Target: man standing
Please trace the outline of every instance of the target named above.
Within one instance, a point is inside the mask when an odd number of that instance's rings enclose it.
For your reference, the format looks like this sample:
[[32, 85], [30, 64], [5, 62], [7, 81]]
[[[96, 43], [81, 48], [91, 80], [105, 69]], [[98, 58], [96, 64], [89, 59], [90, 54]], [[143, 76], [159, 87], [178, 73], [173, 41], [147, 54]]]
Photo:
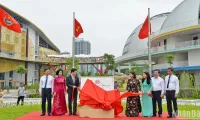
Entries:
[[152, 79], [153, 88], [152, 91], [153, 99], [152, 97], [153, 101], [152, 99], [153, 105], [153, 116], [156, 116], [156, 111], [157, 113], [156, 108], [156, 101], [158, 104], [158, 109], [159, 109], [158, 113], [159, 117], [162, 117], [162, 99], [164, 96], [164, 80], [160, 77], [159, 76], [159, 70], [155, 69], [157, 70], [154, 70], [154, 77]]
[[[78, 92], [77, 87], [81, 86], [80, 85], [80, 83], [79, 79], [76, 74], [76, 69], [72, 68], [71, 71], [71, 75], [70, 75], [66, 78], [66, 82], [68, 89], [68, 104], [69, 112], [69, 116], [73, 114], [73, 116], [74, 115], [78, 115], [76, 114], [77, 108], [77, 98]], [[73, 113], [72, 112], [72, 101], [73, 103]]]
[[174, 75], [173, 74], [173, 70], [172, 68], [168, 68], [168, 74], [165, 78], [165, 88], [166, 92], [167, 106], [168, 114], [167, 118], [172, 118], [172, 103], [173, 101], [174, 112], [174, 116], [175, 118], [178, 114], [177, 99], [177, 95], [179, 91], [179, 82], [178, 78]]
[[54, 79], [50, 74], [49, 76], [50, 72], [49, 69], [45, 69], [45, 71], [44, 69], [45, 75], [43, 75], [40, 79], [40, 84], [39, 89], [40, 95], [42, 98], [42, 112], [41, 116], [44, 116], [46, 112], [46, 100], [47, 98], [48, 106], [48, 116], [51, 116], [51, 102], [53, 91], [53, 83]]

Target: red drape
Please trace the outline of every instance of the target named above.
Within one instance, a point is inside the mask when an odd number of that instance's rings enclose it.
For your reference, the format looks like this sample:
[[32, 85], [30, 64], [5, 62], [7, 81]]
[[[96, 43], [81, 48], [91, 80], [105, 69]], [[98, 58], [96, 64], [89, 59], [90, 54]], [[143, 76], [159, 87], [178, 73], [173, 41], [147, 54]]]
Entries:
[[85, 84], [82, 89], [78, 88], [78, 89], [80, 92], [80, 102], [79, 106], [84, 106], [86, 105], [92, 108], [97, 109], [109, 110], [114, 109], [115, 115], [117, 115], [123, 111], [123, 106], [121, 104], [121, 100], [126, 97], [133, 96], [139, 96], [139, 94], [137, 93], [126, 92], [121, 95], [120, 96], [120, 91], [118, 90], [105, 91], [105, 90], [94, 84], [91, 80], [87, 80]]

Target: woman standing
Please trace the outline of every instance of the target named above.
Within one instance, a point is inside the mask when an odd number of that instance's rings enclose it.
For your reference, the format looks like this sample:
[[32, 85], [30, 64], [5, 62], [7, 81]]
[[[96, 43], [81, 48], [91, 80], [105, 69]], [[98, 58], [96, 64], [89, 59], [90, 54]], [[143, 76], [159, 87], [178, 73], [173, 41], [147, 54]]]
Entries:
[[63, 114], [67, 113], [66, 101], [65, 97], [66, 89], [66, 82], [64, 77], [63, 76], [63, 71], [64, 70], [61, 69], [57, 70], [56, 74], [57, 76], [54, 80], [54, 92], [53, 90], [54, 94], [53, 105], [52, 111], [52, 115], [56, 116], [57, 115], [65, 115]]
[[152, 101], [152, 97], [149, 96], [150, 93], [151, 95], [152, 86], [152, 82], [150, 76], [151, 75], [147, 72], [144, 72], [143, 75], [142, 86], [141, 84], [142, 92], [142, 116], [147, 117], [152, 117], [153, 115], [153, 110]]
[[[141, 99], [137, 96], [133, 96], [135, 97], [128, 97], [127, 100], [126, 105], [126, 109], [125, 113], [127, 117], [135, 117], [139, 116], [140, 108], [141, 108], [140, 105], [140, 100], [138, 99]], [[140, 84], [139, 80], [136, 79], [136, 75], [134, 72], [130, 74], [130, 78], [127, 83], [127, 88], [126, 88], [128, 92], [138, 93], [140, 89]]]

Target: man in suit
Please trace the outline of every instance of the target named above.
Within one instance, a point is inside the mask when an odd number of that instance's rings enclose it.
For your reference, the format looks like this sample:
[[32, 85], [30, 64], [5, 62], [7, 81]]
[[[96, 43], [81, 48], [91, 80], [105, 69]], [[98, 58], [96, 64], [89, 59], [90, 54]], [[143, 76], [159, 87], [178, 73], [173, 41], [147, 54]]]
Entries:
[[[66, 82], [68, 89], [68, 104], [69, 112], [69, 116], [72, 115], [78, 115], [76, 114], [77, 108], [77, 98], [78, 92], [77, 87], [81, 86], [80, 85], [80, 82], [78, 76], [76, 74], [76, 69], [72, 68], [71, 71], [71, 75], [70, 75], [66, 78]], [[73, 113], [72, 110], [72, 101], [73, 103]]]

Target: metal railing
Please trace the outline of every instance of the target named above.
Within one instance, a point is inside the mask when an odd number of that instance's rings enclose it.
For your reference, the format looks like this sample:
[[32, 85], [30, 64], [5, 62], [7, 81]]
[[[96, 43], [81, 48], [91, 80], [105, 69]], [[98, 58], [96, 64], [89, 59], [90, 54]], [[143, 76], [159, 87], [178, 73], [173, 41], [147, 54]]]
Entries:
[[[175, 50], [189, 47], [197, 47], [199, 46], [200, 48], [200, 39], [196, 40], [193, 40], [181, 42], [175, 43], [175, 45], [173, 46], [167, 47], [167, 45], [163, 46], [153, 47], [151, 49], [152, 54], [157, 54], [155, 53], [163, 52], [171, 50]], [[116, 58], [115, 60], [118, 61], [127, 60], [131, 58], [135, 58], [134, 57], [136, 58], [142, 56], [147, 56], [148, 54], [148, 48], [144, 49], [142, 49], [137, 51], [131, 52], [129, 52], [129, 53], [122, 56]]]
[[[188, 66], [188, 61], [174, 61], [174, 62], [172, 66], [173, 67], [177, 67]], [[166, 68], [170, 67], [170, 65], [166, 63], [162, 63], [164, 64], [159, 64], [153, 65], [153, 69], [157, 69]]]

